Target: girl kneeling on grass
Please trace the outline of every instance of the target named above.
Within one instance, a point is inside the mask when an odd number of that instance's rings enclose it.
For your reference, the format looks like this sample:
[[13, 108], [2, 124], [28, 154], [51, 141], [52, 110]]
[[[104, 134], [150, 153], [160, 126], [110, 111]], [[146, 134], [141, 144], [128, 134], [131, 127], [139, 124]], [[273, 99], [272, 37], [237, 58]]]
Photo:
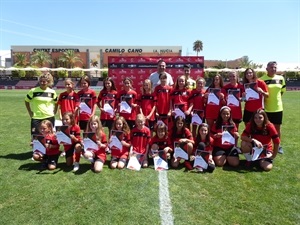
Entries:
[[106, 154], [105, 150], [107, 146], [107, 140], [106, 135], [103, 130], [101, 122], [98, 116], [92, 116], [89, 120], [87, 126], [86, 133], [90, 132], [94, 133], [93, 140], [95, 140], [99, 148], [95, 149], [87, 150], [84, 153], [84, 157], [89, 160], [92, 164], [92, 170], [97, 173], [102, 171], [104, 163], [105, 163], [106, 159]]
[[112, 128], [112, 133], [111, 137], [110, 142], [112, 141], [112, 135], [118, 135], [113, 133], [116, 132], [120, 131], [121, 133], [119, 136], [122, 145], [122, 149], [118, 149], [117, 147], [113, 146], [110, 148], [111, 152], [111, 160], [110, 165], [111, 169], [122, 169], [125, 167], [128, 157], [130, 146], [131, 146], [130, 141], [130, 129], [124, 117], [120, 116], [114, 122]]
[[53, 126], [51, 121], [49, 120], [44, 120], [40, 123], [39, 130], [39, 131], [44, 138], [43, 143], [46, 149], [46, 153], [44, 154], [43, 154], [39, 151], [34, 151], [33, 155], [33, 159], [37, 161], [41, 161], [42, 162], [41, 169], [47, 169], [52, 170], [56, 169], [57, 164], [60, 153], [59, 149], [59, 145], [56, 136], [53, 131]]
[[[173, 125], [172, 134], [170, 135], [171, 139], [171, 142], [175, 144], [175, 143], [184, 144], [184, 148], [183, 150], [187, 152], [188, 156], [188, 160], [185, 160], [184, 164], [187, 170], [192, 170], [193, 168], [189, 159], [190, 159], [190, 155], [192, 154], [194, 143], [195, 145], [194, 140], [191, 131], [187, 128], [185, 126], [185, 119], [181, 116], [177, 116], [174, 122], [175, 124]], [[180, 158], [175, 158], [173, 157], [171, 161], [172, 167], [176, 168], [178, 167], [180, 162]]]
[[[195, 155], [200, 154], [204, 159], [207, 163], [208, 165], [207, 169], [206, 169], [201, 168], [197, 170], [201, 172], [203, 171], [206, 172], [213, 172], [215, 168], [215, 164], [213, 160], [212, 154], [213, 148], [213, 139], [210, 135], [210, 130], [208, 124], [204, 123], [203, 123], [199, 125], [199, 127], [198, 132], [196, 138], [197, 148], [195, 148]], [[205, 154], [201, 154], [201, 150], [205, 152]]]
[[74, 166], [73, 171], [77, 171], [79, 168], [79, 163], [82, 150], [81, 140], [80, 131], [80, 127], [75, 122], [75, 114], [71, 112], [65, 112], [62, 117], [62, 121], [64, 125], [68, 126], [68, 128], [72, 144], [67, 144], [65, 143], [63, 144], [65, 153], [66, 162], [67, 166], [75, 165]]
[[156, 128], [156, 132], [155, 136], [152, 137], [149, 144], [151, 151], [149, 152], [149, 156], [153, 158], [157, 155], [158, 155], [166, 161], [168, 162], [168, 160], [173, 152], [172, 145], [169, 137], [168, 136], [168, 130], [167, 126], [163, 123], [159, 123]]
[[269, 120], [264, 110], [258, 109], [253, 115], [250, 121], [247, 125], [241, 136], [241, 149], [245, 156], [247, 161], [246, 165], [250, 166], [252, 162], [251, 160], [252, 156], [250, 155], [253, 147], [264, 148], [266, 145], [266, 151], [263, 158], [256, 160], [261, 168], [266, 171], [270, 171], [273, 166], [273, 160], [277, 155], [280, 142], [280, 139], [275, 127]]
[[[213, 159], [216, 165], [219, 166], [224, 166], [227, 161], [230, 166], [238, 167], [239, 163], [239, 149], [235, 147], [238, 139], [239, 138], [239, 134], [235, 125], [235, 124], [232, 119], [231, 113], [231, 109], [227, 106], [223, 106], [220, 110], [218, 116], [218, 117], [211, 130], [211, 135], [214, 139], [213, 150]], [[228, 132], [234, 139], [234, 144], [229, 142], [226, 142], [222, 143], [222, 138], [224, 134], [225, 136], [225, 131], [229, 131]]]
[[148, 160], [147, 155], [148, 157], [149, 144], [151, 136], [149, 128], [145, 126], [145, 118], [142, 114], [138, 114], [135, 121], [136, 126], [131, 130], [131, 138], [132, 147], [130, 152], [130, 156], [136, 154], [138, 157], [139, 161], [143, 168], [148, 167]]

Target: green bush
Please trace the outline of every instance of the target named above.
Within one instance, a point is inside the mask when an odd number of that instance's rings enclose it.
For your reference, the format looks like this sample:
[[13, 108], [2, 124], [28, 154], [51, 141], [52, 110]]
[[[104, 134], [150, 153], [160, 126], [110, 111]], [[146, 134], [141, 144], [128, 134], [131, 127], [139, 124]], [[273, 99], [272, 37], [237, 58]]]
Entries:
[[77, 71], [72, 71], [71, 73], [71, 77], [75, 78], [80, 77], [82, 77], [84, 74], [85, 73], [81, 70], [75, 70]]
[[261, 77], [267, 74], [267, 72], [263, 71], [257, 71], [256, 73], [257, 77]]
[[57, 72], [57, 77], [60, 78], [64, 78], [68, 77], [68, 72], [65, 70], [61, 70]]
[[103, 79], [107, 78], [108, 76], [108, 71], [102, 71], [101, 74]]

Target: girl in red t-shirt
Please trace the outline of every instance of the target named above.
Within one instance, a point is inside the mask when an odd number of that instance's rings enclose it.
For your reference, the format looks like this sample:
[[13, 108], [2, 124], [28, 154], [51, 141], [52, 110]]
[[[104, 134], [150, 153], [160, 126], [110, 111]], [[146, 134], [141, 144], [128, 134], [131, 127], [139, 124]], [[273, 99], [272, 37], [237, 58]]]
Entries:
[[73, 171], [77, 171], [79, 168], [79, 163], [81, 155], [82, 149], [80, 132], [80, 128], [75, 122], [75, 116], [73, 113], [69, 112], [65, 112], [62, 117], [62, 121], [64, 125], [68, 126], [68, 128], [72, 144], [67, 144], [65, 143], [63, 144], [65, 153], [66, 162], [67, 166], [75, 165], [74, 166]]
[[263, 170], [268, 171], [272, 170], [273, 164], [273, 160], [277, 155], [280, 142], [280, 139], [275, 127], [269, 120], [264, 110], [258, 109], [254, 114], [250, 121], [246, 126], [241, 136], [241, 149], [244, 154], [247, 161], [247, 166], [250, 166], [252, 158], [251, 153], [253, 147], [264, 148], [265, 152], [263, 157], [260, 159], [258, 159], [259, 165]]
[[[112, 78], [108, 77], [103, 81], [104, 85], [103, 88], [100, 92], [98, 96], [97, 104], [100, 110], [100, 119], [103, 127], [107, 127], [110, 133], [113, 123], [115, 119], [115, 114], [117, 103], [117, 90], [115, 86], [115, 84]], [[109, 108], [109, 110], [106, 109]]]
[[[213, 124], [216, 120], [218, 116], [219, 111], [222, 106], [226, 104], [225, 98], [224, 97], [224, 93], [222, 92], [223, 84], [223, 80], [222, 75], [218, 74], [213, 77], [213, 78], [212, 82], [208, 88], [207, 89], [204, 97], [206, 106], [205, 109], [205, 114], [206, 120], [211, 129], [213, 125]], [[218, 99], [218, 104], [215, 103], [210, 101], [210, 95]]]
[[74, 90], [74, 82], [70, 79], [72, 78], [66, 78], [65, 81], [65, 85], [66, 91], [61, 93], [59, 96], [57, 104], [58, 104], [59, 108], [59, 117], [62, 121], [62, 118], [65, 112], [70, 112], [77, 116], [79, 105], [79, 98], [77, 94]]
[[118, 92], [119, 111], [119, 115], [124, 117], [129, 125], [130, 129], [132, 129], [135, 123], [135, 119], [137, 114], [136, 111], [138, 105], [136, 103], [137, 99], [137, 95], [136, 91], [133, 90], [133, 86], [132, 85], [133, 81], [128, 77], [127, 77], [123, 79], [123, 88], [122, 90]]
[[[195, 146], [198, 146], [194, 148], [194, 154], [201, 154], [201, 155], [208, 164], [208, 166], [206, 170], [205, 170], [202, 168], [201, 168], [197, 170], [202, 171], [213, 172], [215, 168], [215, 164], [213, 160], [212, 154], [213, 146], [213, 139], [210, 135], [210, 129], [208, 125], [209, 124], [203, 123], [199, 125], [199, 127], [197, 135], [195, 139]], [[201, 153], [201, 151], [204, 151], [204, 154]], [[195, 157], [191, 158], [194, 159]]]
[[[192, 107], [192, 109], [191, 114], [193, 115], [195, 113], [203, 111], [202, 115], [203, 115], [202, 121], [204, 124], [205, 118], [204, 114], [205, 110], [205, 103], [204, 99], [205, 89], [205, 84], [206, 82], [204, 78], [201, 77], [196, 80], [196, 88], [192, 90], [191, 95], [189, 99], [189, 103]], [[197, 129], [199, 125], [193, 124], [192, 125], [192, 133], [194, 138], [196, 138], [197, 133]], [[200, 110], [202, 111], [199, 111]]]
[[254, 113], [259, 109], [264, 108], [264, 98], [268, 97], [269, 95], [268, 88], [265, 82], [259, 79], [258, 78], [254, 70], [250, 68], [247, 68], [244, 73], [243, 80], [243, 85], [253, 83], [255, 83], [254, 88], [258, 93], [260, 98], [256, 99], [249, 99], [247, 101], [245, 97], [246, 95], [244, 91], [243, 95], [244, 100], [245, 98], [245, 103], [243, 115], [243, 121], [246, 127], [246, 125], [250, 120], [253, 114]]
[[153, 132], [155, 121], [156, 99], [155, 95], [152, 92], [152, 84], [150, 80], [151, 79], [146, 79], [143, 83], [142, 94], [138, 97], [138, 101], [140, 108], [140, 113], [144, 116], [146, 120], [146, 124], [149, 128], [151, 132], [151, 137]]
[[232, 118], [238, 130], [239, 126], [239, 122], [240, 124], [242, 121], [242, 108], [241, 106], [242, 94], [244, 91], [243, 85], [241, 85], [238, 81], [239, 78], [237, 73], [235, 71], [231, 71], [229, 74], [229, 83], [223, 87], [223, 92], [224, 92], [227, 105], [231, 110]]
[[152, 158], [153, 158], [157, 155], [158, 155], [163, 159], [166, 161], [168, 160], [173, 152], [173, 148], [169, 137], [168, 134], [168, 127], [163, 123], [159, 123], [156, 128], [156, 132], [155, 136], [152, 137], [149, 144], [150, 148], [149, 156]]
[[41, 169], [47, 169], [52, 170], [56, 169], [57, 164], [60, 153], [59, 146], [56, 136], [53, 130], [53, 126], [51, 121], [49, 120], [44, 120], [40, 123], [39, 127], [39, 131], [40, 133], [43, 137], [42, 142], [43, 145], [46, 149], [44, 155], [41, 151], [35, 150], [34, 149], [33, 155], [33, 159], [37, 161], [41, 161], [42, 162]]
[[[170, 136], [172, 144], [179, 144], [180, 148], [183, 148], [181, 149], [187, 152], [188, 158], [189, 159], [185, 160], [184, 164], [188, 170], [189, 170], [193, 169], [191, 164], [190, 161], [190, 155], [191, 155], [193, 151], [194, 141], [192, 134], [188, 128], [186, 128], [185, 123], [185, 119], [181, 116], [179, 116], [175, 119], [171, 135]], [[172, 157], [171, 163], [172, 167], [176, 168], [178, 167], [180, 162], [180, 158], [178, 158]], [[175, 152], [175, 148], [174, 146], [174, 150]]]
[[[239, 133], [237, 131], [235, 124], [232, 119], [231, 110], [228, 106], [224, 106], [220, 109], [218, 117], [216, 121], [211, 129], [211, 135], [214, 139], [213, 148], [213, 160], [217, 166], [224, 166], [227, 161], [230, 166], [235, 167], [239, 165], [239, 149], [235, 147], [237, 143], [239, 137]], [[225, 140], [227, 141], [221, 139], [225, 137], [233, 137], [233, 140]]]
[[97, 144], [97, 149], [90, 150], [86, 150], [84, 153], [84, 157], [89, 160], [92, 164], [92, 169], [97, 173], [102, 171], [104, 163], [105, 163], [106, 159], [106, 154], [105, 150], [107, 146], [107, 140], [106, 135], [103, 130], [101, 122], [98, 116], [92, 116], [89, 120], [87, 126], [86, 132], [90, 132], [94, 133], [93, 139]]
[[189, 99], [191, 95], [191, 90], [189, 89], [185, 75], [180, 75], [177, 79], [175, 86], [170, 95], [171, 99], [170, 104], [170, 108], [172, 109], [172, 113], [173, 117], [174, 118], [178, 116], [176, 113], [175, 109], [178, 108], [185, 118], [186, 125], [190, 130], [190, 127], [191, 117], [190, 117], [192, 106], [189, 105]]
[[164, 72], [159, 75], [160, 83], [160, 85], [156, 86], [154, 90], [154, 94], [156, 98], [157, 103], [156, 106], [156, 119], [157, 121], [162, 120], [166, 121], [166, 126], [167, 124], [169, 128], [170, 119], [171, 115], [170, 100], [170, 94], [172, 90], [172, 87], [167, 85], [167, 74]]
[[125, 166], [127, 161], [130, 148], [131, 144], [130, 139], [130, 130], [129, 126], [124, 118], [125, 117], [119, 116], [114, 122], [112, 128], [112, 132], [109, 143], [111, 144], [113, 136], [114, 136], [120, 140], [122, 146], [121, 149], [117, 148], [116, 146], [112, 146], [110, 147], [111, 153], [111, 158], [110, 167], [113, 169], [123, 169]]
[[92, 89], [88, 88], [90, 87], [90, 78], [87, 76], [82, 76], [80, 80], [80, 86], [82, 89], [77, 93], [80, 99], [79, 112], [79, 125], [81, 129], [82, 130], [86, 130], [88, 121], [95, 113], [97, 105], [96, 106], [97, 99], [96, 92]]

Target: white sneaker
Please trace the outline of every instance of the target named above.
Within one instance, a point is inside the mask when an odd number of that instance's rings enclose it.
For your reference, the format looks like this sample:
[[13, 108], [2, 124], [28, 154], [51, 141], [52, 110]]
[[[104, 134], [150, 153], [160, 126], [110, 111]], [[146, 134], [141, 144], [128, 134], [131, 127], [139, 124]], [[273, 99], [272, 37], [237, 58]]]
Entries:
[[73, 166], [74, 164], [73, 170], [74, 172], [79, 170], [79, 162], [74, 162]]

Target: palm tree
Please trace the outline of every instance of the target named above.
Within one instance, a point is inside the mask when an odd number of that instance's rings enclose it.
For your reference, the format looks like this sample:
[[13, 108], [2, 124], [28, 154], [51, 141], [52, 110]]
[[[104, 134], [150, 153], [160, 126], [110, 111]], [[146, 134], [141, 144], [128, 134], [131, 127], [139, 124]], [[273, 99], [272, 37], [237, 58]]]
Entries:
[[203, 50], [203, 44], [201, 40], [196, 40], [193, 44], [193, 52], [194, 50], [197, 54], [198, 57], [198, 53]]
[[34, 65], [35, 64], [41, 67], [43, 67], [45, 64], [52, 63], [52, 60], [50, 55], [49, 54], [49, 53], [42, 51], [38, 51], [33, 55], [31, 57], [31, 63]]
[[242, 68], [250, 68], [252, 63], [251, 59], [250, 61], [248, 56], [244, 56], [238, 60], [239, 62], [239, 67]]
[[77, 62], [83, 63], [81, 59], [79, 54], [76, 54], [74, 50], [68, 50], [63, 53], [63, 55], [59, 58], [59, 62], [60, 61], [67, 64], [67, 67], [71, 68], [75, 68], [74, 67]]
[[98, 66], [98, 62], [97, 59], [92, 59], [91, 58], [90, 63], [92, 67], [97, 67]]
[[15, 53], [14, 55], [15, 61], [14, 67], [15, 66], [25, 67], [29, 65], [29, 61], [28, 63], [26, 54], [19, 53]]

